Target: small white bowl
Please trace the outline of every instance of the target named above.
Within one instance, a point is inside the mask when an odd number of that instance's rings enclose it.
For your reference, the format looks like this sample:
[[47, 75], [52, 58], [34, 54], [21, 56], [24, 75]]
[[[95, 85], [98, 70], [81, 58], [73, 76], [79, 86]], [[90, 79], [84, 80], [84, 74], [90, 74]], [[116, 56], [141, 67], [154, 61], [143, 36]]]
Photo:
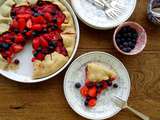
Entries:
[[[118, 27], [116, 29], [113, 36], [113, 42], [116, 49], [121, 53], [125, 55], [135, 55], [141, 52], [142, 52], [145, 47], [147, 43], [147, 35], [143, 27], [140, 25], [138, 23], [129, 21], [130, 22], [126, 22], [122, 24]], [[116, 42], [116, 36], [119, 31], [124, 27], [126, 26], [129, 26], [137, 31], [138, 35], [137, 42], [135, 48], [128, 53], [121, 50], [118, 46]]]

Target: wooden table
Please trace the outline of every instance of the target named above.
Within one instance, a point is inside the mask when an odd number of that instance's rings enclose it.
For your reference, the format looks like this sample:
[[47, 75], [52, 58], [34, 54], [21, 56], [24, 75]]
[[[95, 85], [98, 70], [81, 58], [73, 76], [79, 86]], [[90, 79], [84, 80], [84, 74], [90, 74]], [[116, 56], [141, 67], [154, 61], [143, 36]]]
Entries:
[[[130, 74], [132, 85], [131, 93], [129, 100], [129, 105], [151, 117], [151, 120], [160, 120], [160, 58], [160, 27], [155, 26], [147, 20], [146, 12], [147, 0], [138, 0], [137, 6], [135, 11], [130, 20], [135, 21], [139, 23], [146, 29], [148, 36], [148, 42], [147, 46], [144, 51], [140, 54], [135, 56], [126, 56], [122, 55], [115, 50], [113, 46], [112, 39], [112, 35], [114, 30], [106, 31], [100, 31], [92, 29], [80, 22], [81, 36], [79, 48], [75, 57], [75, 58], [84, 53], [91, 51], [104, 51], [112, 54], [119, 58], [124, 64], [127, 68]], [[1, 76], [0, 77], [0, 120], [83, 120], [83, 118], [78, 115], [70, 108], [65, 99], [63, 92], [63, 80], [66, 69], [62, 73], [48, 81], [36, 84], [22, 84], [11, 81]], [[118, 114], [109, 120], [140, 120], [136, 116], [127, 110], [123, 110]]]

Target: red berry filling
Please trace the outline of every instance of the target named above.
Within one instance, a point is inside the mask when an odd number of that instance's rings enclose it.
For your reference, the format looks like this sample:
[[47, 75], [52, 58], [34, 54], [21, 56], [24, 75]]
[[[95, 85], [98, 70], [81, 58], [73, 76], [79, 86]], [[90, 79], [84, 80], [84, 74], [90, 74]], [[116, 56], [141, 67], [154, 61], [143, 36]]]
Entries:
[[33, 53], [34, 59], [33, 57], [32, 61], [39, 60], [44, 60], [45, 56], [55, 51], [66, 56], [68, 55], [67, 51], [63, 44], [63, 41], [60, 35], [61, 31], [62, 33], [61, 26], [66, 18], [65, 16], [57, 5], [53, 4], [49, 2], [46, 2], [42, 1], [44, 2], [39, 2], [36, 4], [32, 6], [23, 6], [17, 7], [13, 6], [11, 12], [12, 22], [8, 31], [9, 32], [3, 33], [0, 37], [0, 52], [3, 57], [4, 58], [10, 62], [12, 61], [12, 57], [17, 53], [23, 50], [25, 44], [27, 40], [32, 38], [33, 42], [32, 44], [33, 46]]
[[[80, 88], [80, 92], [83, 97], [85, 98], [85, 103], [84, 101], [85, 106], [91, 107], [91, 108], [95, 106], [96, 105], [97, 97], [105, 90], [112, 86], [112, 80], [103, 80], [99, 82], [91, 82], [90, 80], [86, 80], [85, 83], [85, 85]], [[119, 86], [116, 84], [114, 84], [113, 87], [116, 88]]]

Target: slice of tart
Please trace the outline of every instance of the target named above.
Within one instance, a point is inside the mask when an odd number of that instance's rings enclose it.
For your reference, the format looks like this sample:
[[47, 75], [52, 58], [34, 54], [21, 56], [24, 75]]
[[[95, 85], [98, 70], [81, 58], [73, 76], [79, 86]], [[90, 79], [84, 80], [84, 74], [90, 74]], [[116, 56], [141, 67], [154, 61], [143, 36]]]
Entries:
[[80, 88], [80, 92], [83, 97], [85, 98], [85, 103], [84, 101], [85, 106], [91, 107], [91, 108], [95, 106], [97, 101], [98, 97], [104, 90], [108, 89], [108, 87], [112, 87], [117, 88], [118, 86], [117, 84], [113, 84], [113, 81], [117, 79], [117, 74], [112, 68], [107, 66], [104, 64], [97, 62], [90, 62], [92, 63], [88, 63], [86, 67], [86, 76], [85, 85], [81, 87], [81, 85], [80, 83], [76, 83], [75, 86], [76, 88]]

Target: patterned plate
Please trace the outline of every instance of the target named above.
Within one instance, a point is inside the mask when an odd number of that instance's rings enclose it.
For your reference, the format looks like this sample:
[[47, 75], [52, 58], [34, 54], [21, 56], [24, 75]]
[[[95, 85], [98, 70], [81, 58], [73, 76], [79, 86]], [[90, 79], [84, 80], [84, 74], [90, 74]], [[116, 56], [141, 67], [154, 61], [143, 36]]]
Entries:
[[[130, 90], [130, 78], [126, 69], [124, 66], [118, 59], [111, 55], [103, 52], [90, 52], [79, 57], [71, 64], [66, 73], [64, 81], [64, 93], [67, 100], [70, 106], [75, 112], [84, 117], [90, 119], [104, 119], [109, 118], [113, 116], [118, 113], [121, 109], [115, 106], [111, 99], [112, 96], [117, 96], [121, 98], [126, 101], [127, 101], [129, 96]], [[115, 69], [118, 74], [119, 79], [116, 81], [119, 86], [117, 89], [110, 88], [101, 95], [99, 97], [97, 103], [95, 107], [91, 109], [84, 106], [84, 100], [81, 96], [79, 90], [75, 89], [75, 87], [74, 86], [76, 82], [81, 82], [79, 83], [84, 84], [85, 76], [85, 68], [87, 64], [87, 63], [97, 61], [107, 65], [107, 64], [111, 66], [114, 70]]]

